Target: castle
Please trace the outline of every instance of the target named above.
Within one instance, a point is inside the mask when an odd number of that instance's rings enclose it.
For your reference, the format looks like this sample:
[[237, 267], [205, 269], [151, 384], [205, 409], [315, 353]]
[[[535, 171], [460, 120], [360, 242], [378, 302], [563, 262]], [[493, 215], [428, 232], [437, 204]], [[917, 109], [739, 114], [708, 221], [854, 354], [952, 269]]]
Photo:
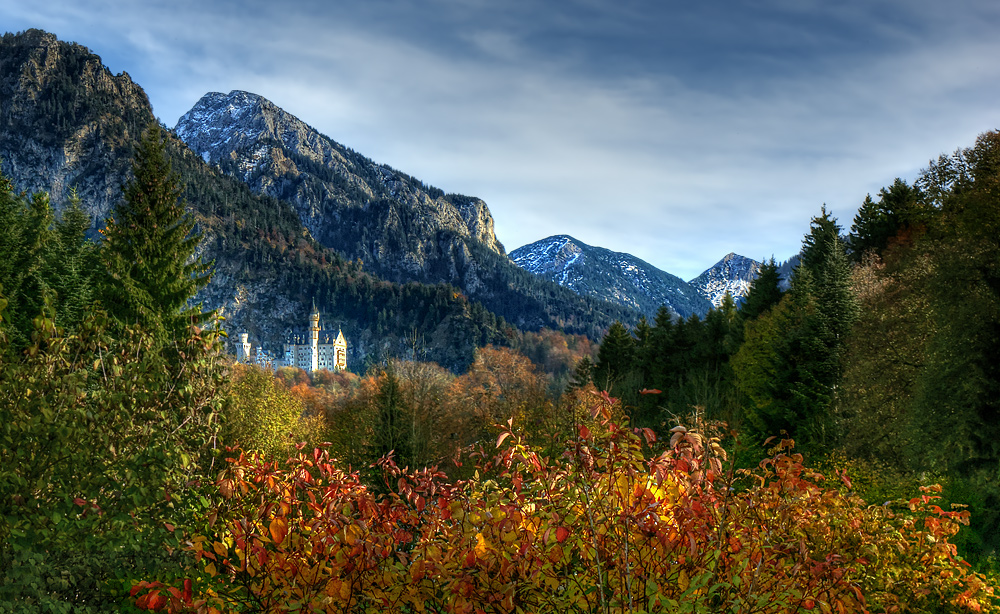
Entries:
[[[293, 334], [286, 338], [284, 345], [284, 356], [282, 361], [274, 366], [288, 366], [295, 367], [311, 372], [323, 369], [335, 371], [346, 369], [347, 359], [346, 341], [341, 330], [335, 336], [320, 325], [320, 314], [314, 303], [310, 318], [308, 337], [303, 334]], [[251, 347], [247, 333], [242, 333], [237, 348], [237, 360], [241, 362], [261, 362], [261, 348], [257, 350], [258, 356], [256, 360], [252, 356]]]

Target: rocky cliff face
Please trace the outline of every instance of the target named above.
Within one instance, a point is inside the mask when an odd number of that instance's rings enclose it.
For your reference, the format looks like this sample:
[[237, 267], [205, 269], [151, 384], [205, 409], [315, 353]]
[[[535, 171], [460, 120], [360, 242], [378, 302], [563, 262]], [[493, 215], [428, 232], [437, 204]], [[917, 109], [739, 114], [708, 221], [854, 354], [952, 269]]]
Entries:
[[717, 263], [689, 282], [700, 293], [711, 302], [714, 307], [720, 307], [727, 292], [739, 303], [746, 296], [753, 282], [758, 276], [761, 263], [734, 253], [729, 253]]
[[600, 298], [638, 310], [652, 320], [661, 304], [682, 318], [693, 314], [704, 315], [710, 307], [710, 303], [686, 282], [631, 255], [591, 246], [566, 235], [556, 235], [519, 248], [511, 252], [511, 259], [524, 269], [583, 295]]
[[208, 93], [176, 124], [175, 133], [208, 163], [243, 181], [255, 191], [293, 203], [304, 225], [317, 240], [352, 259], [361, 258], [367, 267], [383, 276], [400, 281], [448, 282], [475, 292], [475, 279], [465, 279], [466, 263], [471, 257], [465, 243], [473, 240], [501, 257], [505, 251], [495, 236], [493, 219], [485, 203], [477, 198], [447, 195], [387, 166], [380, 165], [326, 137], [262, 97], [238, 90], [228, 94]]
[[114, 75], [103, 65], [99, 57], [80, 45], [59, 42], [54, 35], [38, 30], [30, 30], [20, 34], [5, 34], [0, 40], [0, 168], [19, 188], [29, 192], [48, 191], [55, 207], [59, 207], [74, 187], [95, 222], [102, 222], [120, 195], [120, 188], [128, 172], [134, 141], [153, 118], [148, 98], [126, 73]]

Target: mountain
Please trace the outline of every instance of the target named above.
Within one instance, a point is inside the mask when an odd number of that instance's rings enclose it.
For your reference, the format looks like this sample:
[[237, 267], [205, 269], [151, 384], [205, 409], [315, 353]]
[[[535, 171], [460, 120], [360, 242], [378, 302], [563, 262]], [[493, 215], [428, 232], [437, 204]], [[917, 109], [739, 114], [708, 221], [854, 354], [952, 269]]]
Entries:
[[[254, 341], [279, 354], [284, 336], [304, 328], [314, 299], [329, 327], [341, 327], [350, 345], [350, 369], [361, 370], [370, 362], [409, 353], [416, 343], [425, 358], [459, 371], [471, 362], [476, 346], [509, 343], [510, 329], [502, 319], [443, 284], [399, 284], [379, 279], [313, 239], [293, 207], [284, 201], [253, 193], [246, 185], [215, 170], [175, 137], [167, 139], [167, 154], [184, 187], [184, 197], [202, 235], [200, 257], [215, 264], [212, 282], [195, 298], [208, 308], [219, 310], [232, 340], [238, 331], [248, 331]], [[0, 37], [0, 169], [20, 190], [48, 192], [57, 210], [73, 188], [99, 226], [120, 199], [120, 187], [130, 172], [133, 151], [141, 133], [155, 119], [147, 95], [124, 73], [114, 76], [87, 47], [60, 41], [50, 33], [33, 30]]]
[[[174, 132], [205, 161], [240, 179], [255, 191], [292, 203], [306, 227], [318, 241], [371, 262], [379, 274], [410, 280], [415, 274], [425, 281], [457, 281], [453, 274], [463, 240], [475, 240], [498, 256], [506, 253], [494, 234], [494, 219], [483, 200], [443, 193], [385, 165], [381, 165], [329, 139], [263, 97], [244, 91], [205, 94], [178, 122]], [[371, 234], [378, 227], [383, 232]]]
[[577, 294], [527, 274], [512, 263], [494, 233], [493, 218], [486, 204], [478, 198], [443, 192], [404, 173], [375, 162], [325, 136], [261, 96], [242, 91], [206, 94], [178, 122], [174, 131], [197, 155], [226, 175], [239, 179], [257, 193], [291, 203], [312, 238], [382, 278], [398, 282], [448, 283], [520, 329], [559, 328], [597, 338], [614, 319], [634, 322], [638, 315], [627, 308]]
[[[615, 318], [634, 323], [637, 312], [577, 294], [539, 279], [511, 263], [493, 234], [488, 208], [477, 199], [448, 195], [386, 167], [368, 166], [363, 157], [343, 148], [335, 151], [357, 169], [379, 174], [368, 176], [371, 198], [348, 200], [343, 210], [323, 210], [323, 216], [302, 216], [304, 200], [290, 197], [302, 190], [323, 189], [316, 176], [351, 182], [304, 154], [282, 149], [282, 168], [307, 168], [309, 172], [288, 173], [275, 179], [298, 188], [280, 194], [289, 200], [255, 192], [233, 172], [249, 159], [236, 154], [211, 165], [173, 135], [167, 140], [167, 153], [184, 186], [184, 196], [203, 236], [200, 257], [215, 264], [213, 280], [196, 298], [208, 308], [221, 310], [232, 341], [240, 331], [249, 331], [253, 343], [279, 353], [285, 336], [304, 328], [313, 299], [328, 326], [342, 328], [350, 346], [350, 369], [363, 370], [368, 363], [413, 352], [457, 371], [470, 364], [475, 348], [488, 344], [508, 344], [516, 333], [511, 324], [523, 329], [555, 328], [598, 339]], [[90, 50], [36, 29], [0, 37], [0, 169], [20, 190], [48, 192], [57, 211], [74, 188], [99, 228], [120, 199], [120, 187], [129, 175], [136, 142], [155, 117], [146, 93], [126, 73], [112, 74]], [[315, 237], [332, 237], [326, 217], [340, 211], [340, 223], [355, 223], [367, 252], [326, 246]], [[315, 149], [334, 159], [334, 150], [316, 140]], [[432, 226], [436, 247], [419, 232], [426, 226]], [[459, 280], [461, 285], [419, 282], [436, 279]], [[255, 178], [265, 186], [264, 170], [258, 169]], [[390, 203], [392, 193], [411, 196]], [[369, 221], [357, 210], [367, 210], [374, 221]], [[395, 230], [379, 233], [380, 223]], [[352, 194], [365, 193], [358, 182]]]
[[759, 272], [761, 263], [734, 253], [729, 253], [717, 263], [689, 282], [700, 294], [709, 300], [714, 307], [720, 306], [727, 291], [738, 302], [746, 295]]
[[74, 187], [96, 225], [102, 221], [120, 196], [120, 188], [129, 172], [133, 146], [142, 131], [154, 118], [149, 101], [142, 89], [125, 72], [115, 76], [102, 63], [99, 57], [81, 45], [59, 42], [54, 35], [37, 29], [18, 34], [4, 34], [0, 41], [0, 167], [20, 189], [30, 192], [47, 191], [55, 204], [62, 203]]
[[585, 296], [602, 298], [639, 311], [652, 320], [662, 304], [674, 313], [685, 318], [693, 314], [704, 315], [711, 306], [708, 300], [686, 282], [631, 255], [588, 245], [567, 235], [555, 235], [521, 247], [511, 252], [510, 257], [519, 266], [526, 270]]

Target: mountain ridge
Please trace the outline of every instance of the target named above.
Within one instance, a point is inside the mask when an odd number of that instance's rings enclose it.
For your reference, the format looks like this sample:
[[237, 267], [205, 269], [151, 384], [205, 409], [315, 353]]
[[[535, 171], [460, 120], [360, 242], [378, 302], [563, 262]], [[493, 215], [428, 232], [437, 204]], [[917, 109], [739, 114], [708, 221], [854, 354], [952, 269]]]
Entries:
[[660, 306], [665, 306], [675, 315], [686, 318], [692, 315], [705, 315], [711, 304], [686, 282], [632, 255], [586, 244], [568, 235], [554, 235], [511, 251], [511, 259], [524, 269], [587, 296], [600, 297], [640, 311], [649, 319], [654, 318]]

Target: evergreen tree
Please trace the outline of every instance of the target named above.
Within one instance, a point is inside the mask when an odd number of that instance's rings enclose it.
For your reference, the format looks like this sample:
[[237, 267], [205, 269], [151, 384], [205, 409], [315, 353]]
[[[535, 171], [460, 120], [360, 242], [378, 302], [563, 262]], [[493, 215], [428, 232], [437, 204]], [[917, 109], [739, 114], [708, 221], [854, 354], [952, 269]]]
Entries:
[[775, 308], [747, 324], [744, 343], [733, 359], [737, 385], [747, 402], [743, 414], [745, 428], [758, 442], [783, 431], [793, 437], [807, 449], [827, 438], [829, 429], [829, 410], [832, 392], [830, 359], [828, 349], [828, 328], [817, 304], [812, 276], [808, 269], [800, 267], [794, 275], [790, 291]]
[[831, 217], [823, 204], [820, 216], [812, 218], [810, 225], [810, 232], [804, 237], [802, 245], [800, 267], [808, 268], [817, 283], [823, 283], [822, 270], [828, 254], [832, 251], [843, 248], [837, 245], [841, 229], [836, 219]]
[[843, 348], [858, 312], [856, 298], [851, 287], [851, 272], [843, 242], [839, 238], [839, 226], [823, 207], [820, 215], [812, 220], [810, 232], [803, 240], [802, 258], [792, 277], [790, 290], [776, 306], [747, 322], [744, 342], [733, 362], [738, 388], [748, 401], [744, 416], [754, 435], [763, 438], [784, 431], [797, 438], [806, 447], [831, 443], [837, 439], [831, 412], [834, 395], [841, 377]]
[[583, 356], [577, 363], [568, 387], [570, 391], [582, 389], [592, 383], [592, 379], [593, 363], [589, 356]]
[[673, 314], [665, 306], [661, 306], [658, 310], [650, 337], [648, 357], [650, 374], [650, 385], [662, 390], [668, 387], [666, 383], [671, 374], [671, 368], [674, 351], [674, 326]]
[[205, 321], [210, 315], [197, 306], [189, 306], [189, 301], [210, 279], [209, 267], [196, 256], [201, 234], [194, 231], [196, 221], [186, 210], [178, 175], [173, 172], [165, 154], [164, 136], [158, 124], [153, 124], [148, 129], [138, 147], [133, 164], [133, 178], [123, 187], [123, 198], [107, 221], [100, 253], [109, 277], [102, 289], [103, 301], [110, 314], [123, 325], [137, 324], [173, 338], [187, 326]]
[[377, 459], [393, 452], [396, 463], [401, 467], [410, 466], [413, 460], [407, 418], [408, 410], [402, 387], [399, 378], [393, 370], [389, 369], [382, 374], [375, 397], [376, 422], [371, 452], [372, 458]]
[[858, 315], [857, 299], [851, 287], [851, 266], [847, 258], [846, 247], [840, 236], [840, 228], [835, 219], [830, 217], [824, 206], [820, 216], [812, 220], [810, 234], [803, 240], [802, 261], [795, 275], [799, 276], [803, 270], [809, 271], [811, 291], [822, 319], [824, 360], [829, 363], [831, 370], [822, 382], [832, 390], [836, 387], [842, 370], [841, 359], [843, 345]]
[[753, 320], [778, 303], [783, 293], [780, 287], [780, 278], [777, 265], [773, 257], [768, 261], [763, 263], [745, 298], [739, 309], [740, 313], [744, 320]]
[[649, 324], [645, 316], [642, 315], [633, 331], [634, 346], [633, 359], [635, 369], [641, 374], [643, 379], [648, 379], [650, 373], [652, 345], [651, 339], [652, 333], [652, 328]]
[[96, 299], [94, 290], [95, 274], [99, 266], [97, 259], [96, 245], [87, 238], [86, 233], [90, 226], [90, 221], [74, 189], [59, 218], [54, 223], [50, 247], [45, 255], [44, 276], [47, 284], [56, 294], [56, 324], [71, 331], [82, 321], [87, 310]]
[[897, 177], [891, 186], [880, 190], [877, 203], [868, 195], [855, 216], [849, 237], [850, 257], [855, 262], [860, 262], [866, 253], [873, 252], [880, 256], [890, 243], [905, 227], [923, 222], [925, 217], [920, 203], [922, 196], [919, 188], [910, 186]]
[[41, 192], [29, 197], [15, 192], [12, 183], [0, 174], [0, 293], [7, 301], [7, 315], [0, 325], [7, 332], [10, 350], [17, 352], [24, 348], [30, 340], [33, 319], [40, 314], [47, 294], [47, 289], [43, 274], [45, 250], [50, 247], [52, 213], [47, 195]]
[[594, 384], [600, 389], [611, 390], [615, 383], [621, 381], [625, 375], [632, 370], [635, 351], [635, 341], [625, 326], [619, 321], [615, 321], [610, 327], [601, 344], [593, 374]]

